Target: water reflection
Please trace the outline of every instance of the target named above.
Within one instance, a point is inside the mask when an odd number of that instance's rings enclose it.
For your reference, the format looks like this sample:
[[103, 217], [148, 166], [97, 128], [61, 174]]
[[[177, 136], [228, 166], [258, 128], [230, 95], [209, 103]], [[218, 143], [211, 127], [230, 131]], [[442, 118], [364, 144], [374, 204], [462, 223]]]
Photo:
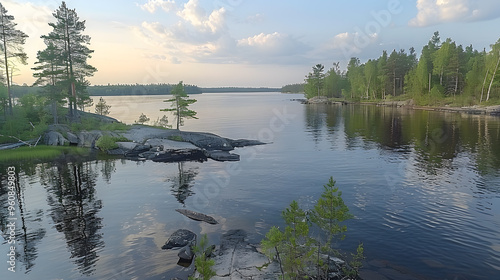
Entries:
[[[29, 273], [35, 264], [35, 261], [39, 254], [37, 246], [40, 241], [46, 236], [46, 229], [39, 224], [44, 214], [42, 209], [27, 210], [24, 197], [25, 187], [17, 180], [15, 185], [16, 201], [17, 208], [15, 212], [17, 220], [13, 222], [15, 223], [16, 234], [15, 243], [11, 244], [16, 246], [16, 259], [20, 261], [24, 266], [25, 273]], [[10, 216], [9, 211], [7, 207], [0, 207], [0, 228], [5, 240], [7, 240], [8, 231], [6, 226], [13, 220], [8, 220]], [[6, 206], [8, 205], [8, 191], [7, 176], [2, 175], [0, 182], [0, 204]], [[16, 178], [20, 178], [21, 175], [18, 168], [16, 168]]]
[[96, 165], [89, 162], [77, 163], [56, 164], [55, 166], [47, 167], [42, 174], [41, 184], [45, 186], [47, 191], [47, 202], [51, 209], [49, 214], [52, 219], [57, 231], [63, 233], [65, 238], [68, 249], [74, 262], [82, 274], [89, 275], [95, 271], [95, 264], [99, 258], [98, 253], [104, 246], [100, 230], [102, 227], [102, 219], [97, 215], [102, 207], [102, 202], [95, 195], [95, 189], [98, 173], [95, 169]]
[[[384, 150], [400, 153], [415, 153], [418, 159], [416, 164], [421, 164], [422, 169], [431, 174], [437, 174], [441, 168], [448, 169], [460, 154], [467, 153], [474, 159], [473, 164], [481, 175], [497, 175], [500, 168], [500, 119], [496, 117], [406, 109], [402, 108], [380, 107], [369, 105], [307, 105], [305, 109], [305, 122], [310, 136], [316, 143], [324, 137], [338, 139], [337, 133], [343, 129], [345, 136], [347, 149], [359, 147], [372, 148], [371, 144], [375, 144]], [[333, 142], [333, 147], [338, 148], [339, 142]]]
[[172, 183], [171, 190], [172, 194], [180, 204], [185, 205], [185, 200], [190, 196], [194, 194], [192, 190], [194, 183], [194, 178], [198, 175], [198, 171], [194, 168], [185, 168], [185, 162], [176, 162], [177, 168], [177, 173], [173, 176], [167, 179], [167, 181]]

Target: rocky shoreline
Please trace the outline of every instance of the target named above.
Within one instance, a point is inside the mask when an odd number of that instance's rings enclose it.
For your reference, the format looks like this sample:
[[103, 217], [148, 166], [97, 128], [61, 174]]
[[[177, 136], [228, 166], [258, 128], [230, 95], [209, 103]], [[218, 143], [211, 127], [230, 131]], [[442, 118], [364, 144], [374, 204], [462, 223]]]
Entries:
[[43, 143], [47, 145], [58, 146], [68, 145], [98, 149], [98, 141], [100, 137], [107, 136], [119, 139], [125, 139], [128, 141], [119, 141], [115, 143], [119, 146], [106, 152], [111, 155], [122, 156], [128, 159], [135, 160], [150, 160], [158, 162], [199, 161], [203, 162], [210, 158], [219, 161], [240, 161], [240, 156], [232, 152], [235, 148], [267, 144], [256, 140], [239, 139], [235, 140], [204, 132], [191, 132], [172, 129], [164, 129], [141, 125], [133, 125], [130, 129], [123, 131], [103, 131], [99, 130], [72, 132], [67, 125], [51, 125], [43, 138]]

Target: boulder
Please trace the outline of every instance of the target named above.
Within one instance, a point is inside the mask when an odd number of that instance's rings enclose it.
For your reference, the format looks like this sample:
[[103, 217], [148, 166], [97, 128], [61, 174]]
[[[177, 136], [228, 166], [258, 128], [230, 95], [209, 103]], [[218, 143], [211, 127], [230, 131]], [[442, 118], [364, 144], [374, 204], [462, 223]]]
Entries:
[[202, 221], [211, 224], [218, 224], [218, 222], [212, 217], [204, 214], [189, 210], [185, 209], [176, 209], [176, 211], [186, 216], [187, 217], [197, 221]]
[[78, 145], [79, 139], [78, 141], [78, 136], [77, 136], [74, 134], [70, 132], [68, 132], [66, 133], [67, 137], [67, 141], [68, 140], [70, 145]]
[[78, 146], [83, 147], [96, 148], [95, 144], [98, 139], [103, 136], [103, 132], [101, 131], [81, 131], [78, 135]]
[[191, 245], [190, 245], [183, 247], [178, 254], [178, 257], [185, 260], [192, 260], [195, 254], [194, 253], [191, 248]]
[[117, 142], [115, 143], [119, 146], [118, 147], [124, 150], [133, 150], [137, 145], [137, 143], [131, 142]]
[[172, 234], [167, 241], [162, 247], [162, 249], [182, 248], [183, 247], [190, 245], [195, 244], [196, 240], [196, 234], [188, 230], [184, 229], [179, 229]]
[[53, 146], [64, 146], [68, 141], [68, 140], [64, 138], [64, 136], [60, 133], [56, 131], [49, 131], [45, 134], [44, 138], [44, 142], [46, 145]]

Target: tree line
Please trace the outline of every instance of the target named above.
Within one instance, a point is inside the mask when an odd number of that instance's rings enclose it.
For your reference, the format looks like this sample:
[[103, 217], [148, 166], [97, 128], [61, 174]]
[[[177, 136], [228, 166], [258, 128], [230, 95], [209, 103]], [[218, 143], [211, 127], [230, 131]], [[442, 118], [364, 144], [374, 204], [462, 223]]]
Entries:
[[[127, 85], [117, 84], [119, 85], [106, 85], [108, 86], [99, 85], [89, 86], [87, 90], [90, 96], [111, 96], [134, 95], [166, 95], [171, 94], [172, 90], [177, 86], [174, 84], [166, 84], [162, 83], [160, 84], [151, 84], [143, 85], [139, 84]], [[186, 94], [201, 94], [202, 90], [198, 87], [194, 85], [189, 85], [187, 83], [184, 87]]]
[[332, 68], [324, 74], [324, 66], [320, 64], [315, 65], [310, 73], [305, 77], [304, 90], [306, 97], [323, 96], [354, 100], [407, 99], [414, 99], [417, 104], [426, 105], [438, 105], [444, 102], [466, 105], [480, 104], [484, 102], [494, 102], [500, 99], [499, 73], [500, 55], [500, 38], [496, 43], [491, 45], [491, 50], [478, 51], [471, 45], [464, 47], [459, 45], [450, 38], [442, 41], [437, 30], [427, 44], [423, 47], [419, 58], [413, 46], [408, 52], [404, 49], [398, 50], [393, 50], [390, 54], [385, 50], [378, 59], [370, 59], [363, 64], [358, 57], [351, 58], [345, 71], [341, 71], [338, 63], [334, 63]]

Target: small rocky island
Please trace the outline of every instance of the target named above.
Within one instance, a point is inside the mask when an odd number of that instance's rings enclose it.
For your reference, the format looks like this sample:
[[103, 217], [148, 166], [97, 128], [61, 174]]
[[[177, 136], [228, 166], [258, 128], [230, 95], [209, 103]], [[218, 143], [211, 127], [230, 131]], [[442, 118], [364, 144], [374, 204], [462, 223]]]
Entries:
[[205, 132], [194, 132], [182, 131], [174, 129], [165, 129], [142, 125], [132, 125], [129, 130], [121, 131], [105, 131], [99, 130], [72, 132], [68, 126], [62, 125], [51, 125], [43, 138], [45, 144], [54, 146], [61, 145], [70, 145], [82, 147], [94, 148], [99, 149], [98, 140], [102, 137], [108, 137], [120, 140], [116, 141], [117, 147], [107, 150], [107, 154], [122, 156], [128, 159], [135, 160], [150, 160], [158, 162], [198, 161], [202, 162], [207, 160], [208, 158], [219, 161], [240, 161], [240, 156], [232, 152], [235, 148], [266, 144], [260, 141], [241, 139], [234, 140]]

